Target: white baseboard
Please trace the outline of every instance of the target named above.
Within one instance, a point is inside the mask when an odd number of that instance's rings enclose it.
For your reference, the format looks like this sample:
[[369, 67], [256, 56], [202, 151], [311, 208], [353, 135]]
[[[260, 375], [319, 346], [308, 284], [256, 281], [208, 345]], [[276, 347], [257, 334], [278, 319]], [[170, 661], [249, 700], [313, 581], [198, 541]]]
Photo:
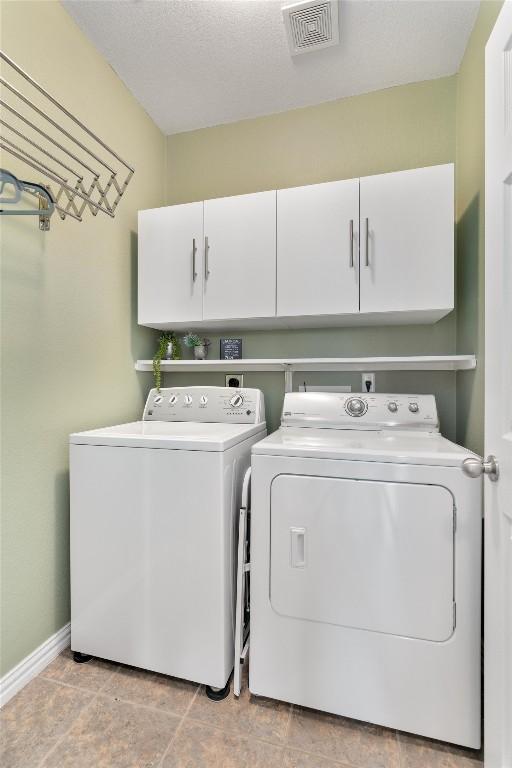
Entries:
[[56, 658], [64, 649], [70, 645], [70, 623], [60, 629], [0, 679], [0, 707], [4, 706], [7, 702]]

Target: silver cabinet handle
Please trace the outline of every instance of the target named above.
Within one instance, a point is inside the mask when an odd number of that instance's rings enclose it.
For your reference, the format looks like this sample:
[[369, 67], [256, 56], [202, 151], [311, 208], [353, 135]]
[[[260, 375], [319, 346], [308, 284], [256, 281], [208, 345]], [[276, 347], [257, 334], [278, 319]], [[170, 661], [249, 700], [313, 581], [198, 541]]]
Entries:
[[349, 229], [350, 253], [350, 258], [349, 265], [352, 269], [354, 266], [354, 223], [352, 218], [350, 221]]
[[206, 280], [207, 280], [209, 276], [210, 272], [209, 267], [209, 245], [208, 238], [209, 237], [205, 236], [204, 256], [205, 266], [204, 264], [205, 273], [204, 271], [205, 279]]
[[491, 481], [497, 481], [499, 477], [499, 467], [495, 456], [489, 455], [486, 460], [483, 460], [469, 457], [462, 462], [462, 469], [465, 474], [473, 478], [477, 478], [484, 474], [488, 475]]
[[368, 267], [369, 265], [369, 220], [367, 217], [365, 220], [365, 266]]
[[196, 266], [196, 255], [197, 249], [196, 244], [196, 240], [197, 239], [193, 238], [192, 245], [192, 280], [194, 283], [197, 277]]

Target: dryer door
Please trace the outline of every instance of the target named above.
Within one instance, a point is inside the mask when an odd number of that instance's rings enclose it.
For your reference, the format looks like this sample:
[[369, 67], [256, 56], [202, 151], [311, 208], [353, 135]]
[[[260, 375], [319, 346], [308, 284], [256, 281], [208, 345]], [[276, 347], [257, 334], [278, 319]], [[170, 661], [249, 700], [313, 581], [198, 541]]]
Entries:
[[454, 507], [452, 494], [443, 486], [319, 477], [282, 474], [274, 479], [271, 489], [271, 553], [270, 598], [274, 610], [284, 616], [433, 641], [445, 641], [451, 636], [454, 626]]

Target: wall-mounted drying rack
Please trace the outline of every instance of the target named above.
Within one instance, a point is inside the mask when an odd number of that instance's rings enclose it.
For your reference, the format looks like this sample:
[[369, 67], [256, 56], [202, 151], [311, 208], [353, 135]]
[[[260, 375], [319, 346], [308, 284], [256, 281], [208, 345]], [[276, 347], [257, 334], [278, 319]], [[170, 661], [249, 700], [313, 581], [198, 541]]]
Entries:
[[[211, 372], [257, 372], [280, 371], [284, 373], [286, 393], [293, 391], [293, 374], [297, 372], [316, 371], [333, 372], [350, 371], [354, 372], [377, 371], [454, 371], [475, 369], [477, 364], [475, 355], [444, 355], [438, 356], [363, 357], [345, 358], [284, 358], [227, 360], [211, 359], [201, 361], [189, 360], [161, 360], [161, 373], [174, 372], [200, 373]], [[153, 360], [138, 360], [135, 365], [136, 371], [152, 371]]]
[[[68, 216], [80, 222], [87, 208], [94, 216], [101, 212], [113, 218], [117, 207], [134, 173], [134, 169], [101, 139], [2, 51], [0, 51], [2, 73], [9, 73], [9, 79], [1, 75], [0, 148], [7, 153], [23, 166], [23, 175], [28, 175], [27, 166], [42, 177], [38, 186], [46, 188], [55, 209], [63, 220]], [[0, 215], [13, 215], [17, 210], [9, 204], [6, 209], [3, 204]], [[49, 229], [49, 215], [42, 214], [41, 229]], [[35, 190], [40, 202], [43, 197]]]

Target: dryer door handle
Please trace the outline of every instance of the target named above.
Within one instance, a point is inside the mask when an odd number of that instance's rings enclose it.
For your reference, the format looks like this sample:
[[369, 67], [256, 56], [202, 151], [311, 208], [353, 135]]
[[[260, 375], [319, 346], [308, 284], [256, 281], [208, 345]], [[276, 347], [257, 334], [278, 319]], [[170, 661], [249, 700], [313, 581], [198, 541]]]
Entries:
[[306, 564], [306, 539], [305, 541], [306, 529], [303, 527], [290, 527], [290, 563], [292, 568], [304, 568]]

